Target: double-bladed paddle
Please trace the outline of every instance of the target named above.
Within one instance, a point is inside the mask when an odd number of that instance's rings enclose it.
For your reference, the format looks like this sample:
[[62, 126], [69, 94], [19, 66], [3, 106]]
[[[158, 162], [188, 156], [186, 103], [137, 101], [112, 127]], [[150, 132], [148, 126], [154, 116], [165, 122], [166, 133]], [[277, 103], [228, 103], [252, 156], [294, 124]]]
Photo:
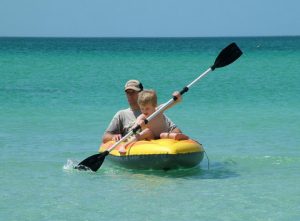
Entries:
[[[232, 63], [239, 58], [242, 54], [242, 52], [236, 44], [237, 43], [231, 43], [221, 51], [215, 60], [214, 64], [188, 85], [183, 88], [180, 92], [181, 96], [188, 91], [190, 87], [210, 72], [215, 70], [216, 68], [220, 68], [228, 65]], [[105, 157], [115, 148], [122, 142], [124, 141], [133, 134], [135, 134], [142, 126], [138, 125], [127, 134], [109, 148], [103, 152], [91, 156], [87, 158], [78, 164], [74, 169], [85, 170], [91, 170], [95, 172], [99, 169], [104, 161]], [[153, 119], [159, 114], [176, 101], [177, 97], [173, 97], [159, 108], [145, 120], [145, 124], [146, 124]]]

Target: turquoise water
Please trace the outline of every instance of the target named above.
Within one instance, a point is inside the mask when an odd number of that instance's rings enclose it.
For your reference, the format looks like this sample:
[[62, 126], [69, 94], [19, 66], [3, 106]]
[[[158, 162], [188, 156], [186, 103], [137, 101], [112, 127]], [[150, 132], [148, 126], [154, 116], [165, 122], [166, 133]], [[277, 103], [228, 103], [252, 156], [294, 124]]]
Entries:
[[[1, 220], [199, 220], [300, 220], [300, 214], [300, 144], [300, 61], [300, 37], [280, 37], [258, 38], [130, 38], [85, 39], [75, 38], [0, 38], [0, 153], [0, 214]], [[167, 101], [174, 90], [180, 90], [212, 65], [219, 51], [232, 41], [236, 42], [244, 52], [243, 56], [230, 66], [212, 72], [190, 89], [180, 104], [167, 111], [167, 115], [187, 134], [203, 144], [208, 155], [198, 167], [189, 170], [163, 171], [149, 171], [127, 170], [115, 166], [106, 161], [97, 173], [72, 170], [72, 165], [97, 152], [102, 134], [114, 113], [127, 105], [123, 90], [124, 83], [131, 78], [140, 79], [146, 88], [157, 89], [160, 103]]]

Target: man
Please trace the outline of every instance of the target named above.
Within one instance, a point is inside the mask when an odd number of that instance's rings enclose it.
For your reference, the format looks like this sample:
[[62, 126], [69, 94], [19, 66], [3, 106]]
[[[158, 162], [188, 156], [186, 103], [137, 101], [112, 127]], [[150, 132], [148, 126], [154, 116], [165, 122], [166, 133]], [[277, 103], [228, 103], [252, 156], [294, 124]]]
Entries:
[[[135, 123], [137, 118], [141, 113], [139, 106], [137, 102], [139, 92], [143, 91], [143, 87], [142, 83], [137, 80], [129, 80], [125, 85], [125, 91], [128, 103], [130, 107], [126, 109], [121, 110], [117, 112], [111, 121], [102, 138], [102, 142], [105, 143], [112, 140], [115, 141], [119, 140], [129, 132], [130, 132], [132, 128]], [[169, 119], [167, 119], [170, 127], [170, 132], [181, 133], [180, 129]]]

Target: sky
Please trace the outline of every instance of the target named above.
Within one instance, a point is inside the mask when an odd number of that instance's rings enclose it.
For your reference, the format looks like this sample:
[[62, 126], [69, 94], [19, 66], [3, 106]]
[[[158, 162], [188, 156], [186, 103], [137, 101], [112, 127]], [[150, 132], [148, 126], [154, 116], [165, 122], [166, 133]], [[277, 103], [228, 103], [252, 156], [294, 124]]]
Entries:
[[0, 0], [0, 37], [20, 36], [31, 37], [212, 37], [235, 36], [273, 36], [300, 35], [300, 0], [177, 0]]

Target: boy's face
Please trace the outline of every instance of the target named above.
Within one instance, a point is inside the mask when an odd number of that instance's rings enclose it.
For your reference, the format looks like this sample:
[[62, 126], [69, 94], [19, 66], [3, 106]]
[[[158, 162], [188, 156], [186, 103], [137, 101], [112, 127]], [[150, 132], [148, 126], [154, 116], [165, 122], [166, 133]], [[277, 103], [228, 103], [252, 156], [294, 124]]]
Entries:
[[151, 115], [151, 114], [155, 112], [156, 109], [154, 108], [156, 107], [151, 104], [145, 104], [147, 105], [142, 105], [141, 104], [140, 109], [142, 113], [143, 114], [147, 117]]

